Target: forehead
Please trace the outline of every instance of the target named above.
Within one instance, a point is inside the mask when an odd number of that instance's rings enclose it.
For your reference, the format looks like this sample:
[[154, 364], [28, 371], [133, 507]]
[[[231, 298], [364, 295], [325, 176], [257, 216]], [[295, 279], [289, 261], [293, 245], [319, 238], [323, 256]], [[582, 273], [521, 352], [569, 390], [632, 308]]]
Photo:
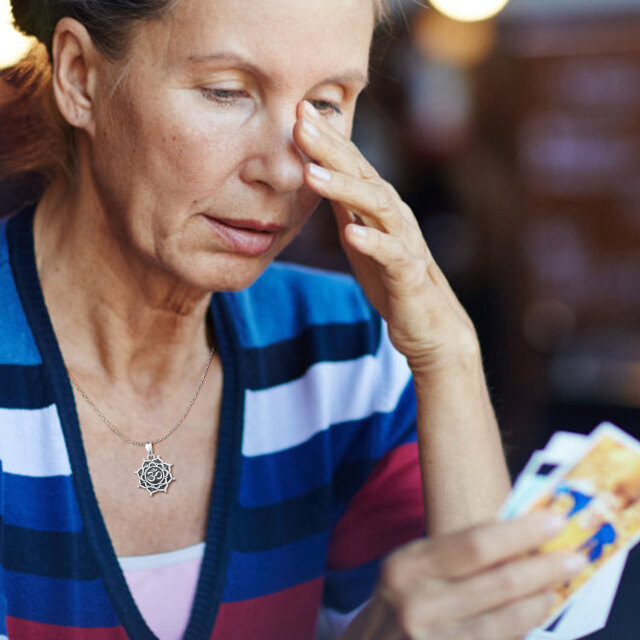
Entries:
[[152, 22], [140, 34], [140, 46], [160, 65], [173, 67], [187, 63], [189, 58], [202, 58], [220, 51], [232, 52], [255, 63], [277, 80], [287, 81], [298, 77], [312, 81], [314, 75], [325, 77], [347, 70], [359, 70], [366, 76], [374, 19], [373, 0], [179, 0], [171, 13], [161, 20]]

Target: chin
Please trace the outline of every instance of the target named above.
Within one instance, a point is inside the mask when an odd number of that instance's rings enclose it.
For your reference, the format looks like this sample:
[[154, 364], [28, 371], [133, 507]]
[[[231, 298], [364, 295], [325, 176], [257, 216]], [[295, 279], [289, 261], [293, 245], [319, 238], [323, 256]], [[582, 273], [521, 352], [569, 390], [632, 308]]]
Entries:
[[188, 287], [209, 293], [220, 291], [240, 291], [249, 287], [256, 281], [277, 255], [263, 255], [259, 257], [238, 255], [234, 254], [219, 253], [213, 256], [209, 255], [179, 265], [177, 269], [171, 269], [176, 277]]

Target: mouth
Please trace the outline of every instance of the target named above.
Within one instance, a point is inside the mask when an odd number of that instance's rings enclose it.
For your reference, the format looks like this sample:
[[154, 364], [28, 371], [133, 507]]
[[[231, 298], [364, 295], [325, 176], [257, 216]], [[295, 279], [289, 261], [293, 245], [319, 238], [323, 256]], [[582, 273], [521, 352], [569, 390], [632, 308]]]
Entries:
[[235, 252], [256, 256], [265, 253], [272, 248], [278, 234], [284, 227], [275, 223], [265, 224], [260, 221], [243, 219], [239, 220], [216, 218], [203, 214], [203, 216], [214, 232]]

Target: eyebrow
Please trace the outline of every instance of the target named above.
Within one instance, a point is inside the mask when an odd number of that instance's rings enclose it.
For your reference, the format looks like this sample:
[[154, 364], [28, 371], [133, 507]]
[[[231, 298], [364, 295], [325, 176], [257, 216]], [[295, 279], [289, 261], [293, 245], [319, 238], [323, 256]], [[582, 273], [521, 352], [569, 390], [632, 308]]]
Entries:
[[[190, 55], [187, 59], [188, 62], [196, 64], [210, 62], [218, 60], [233, 60], [239, 68], [246, 70], [260, 77], [264, 80], [268, 80], [268, 74], [259, 67], [237, 53], [222, 51], [222, 52], [200, 55]], [[359, 69], [354, 68], [338, 74], [326, 78], [317, 84], [329, 84], [354, 83], [361, 84], [363, 89], [369, 85], [369, 77]]]

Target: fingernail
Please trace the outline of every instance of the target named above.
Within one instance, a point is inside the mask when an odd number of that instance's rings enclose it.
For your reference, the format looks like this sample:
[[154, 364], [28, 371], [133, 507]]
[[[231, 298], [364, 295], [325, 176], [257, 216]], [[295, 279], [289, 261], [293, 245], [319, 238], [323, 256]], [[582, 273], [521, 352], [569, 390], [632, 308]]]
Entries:
[[313, 138], [317, 138], [319, 135], [319, 130], [312, 123], [307, 120], [303, 118], [302, 121], [302, 126], [306, 133]]
[[566, 520], [564, 517], [558, 514], [547, 514], [542, 521], [542, 526], [545, 532], [552, 534], [559, 533], [563, 528], [565, 526]]
[[563, 563], [566, 569], [572, 572], [578, 572], [583, 569], [589, 564], [585, 556], [578, 554], [573, 554], [564, 559]]
[[352, 233], [360, 237], [365, 237], [366, 235], [366, 229], [361, 225], [355, 223], [351, 223], [350, 225]]
[[309, 170], [312, 175], [317, 178], [324, 181], [330, 181], [331, 175], [329, 171], [323, 167], [313, 163], [309, 163]]
[[303, 109], [304, 113], [315, 119], [318, 119], [319, 115], [318, 113], [311, 103], [305, 100], [304, 102], [303, 100]]

